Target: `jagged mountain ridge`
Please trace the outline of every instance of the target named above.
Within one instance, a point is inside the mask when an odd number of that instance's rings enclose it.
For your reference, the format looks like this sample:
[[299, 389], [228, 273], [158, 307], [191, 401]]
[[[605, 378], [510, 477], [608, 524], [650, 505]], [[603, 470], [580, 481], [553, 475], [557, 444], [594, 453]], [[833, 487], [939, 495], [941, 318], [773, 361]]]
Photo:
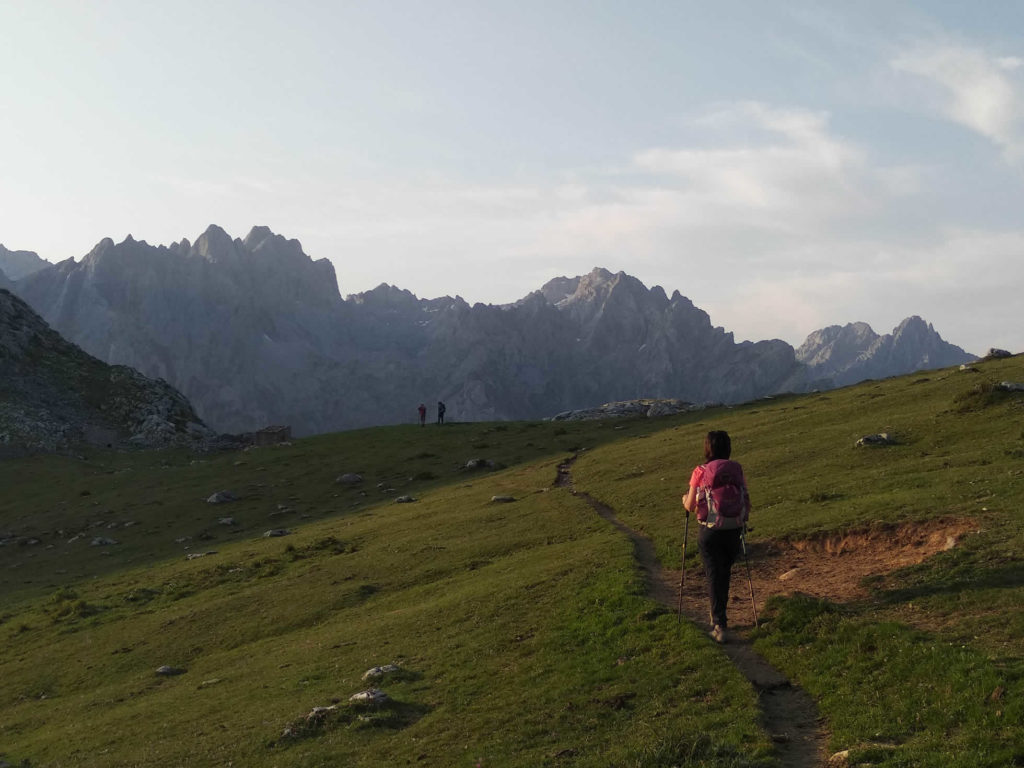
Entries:
[[460, 296], [423, 299], [389, 284], [341, 299], [331, 262], [309, 258], [298, 243], [256, 226], [244, 239], [234, 239], [213, 225], [192, 244], [186, 240], [164, 247], [128, 238], [122, 243], [104, 240], [79, 262], [70, 259], [17, 281], [16, 290], [58, 330], [96, 356], [166, 379], [184, 392], [207, 421], [222, 431], [246, 431], [271, 423], [289, 423], [298, 435], [411, 420], [417, 403], [444, 399], [455, 419], [535, 418], [610, 401], [649, 397], [736, 402], [771, 393], [817, 386], [815, 368], [800, 362], [791, 346], [779, 340], [739, 343], [677, 291], [670, 296], [626, 274], [599, 269], [575, 278], [557, 278], [512, 305], [469, 305]]
[[130, 443], [141, 447], [160, 447], [174, 444], [193, 445], [212, 438], [212, 432], [200, 421], [185, 398], [165, 382], [146, 378], [135, 370], [122, 366], [111, 366], [87, 354], [54, 331], [26, 303], [7, 290], [0, 290], [0, 453], [61, 449], [83, 442], [110, 444]]
[[902, 321], [890, 334], [878, 335], [866, 323], [852, 323], [845, 326], [832, 326], [813, 332], [796, 352], [797, 359], [806, 364], [814, 376], [831, 380], [835, 386], [844, 386], [871, 378], [882, 378], [892, 375], [891, 371], [909, 371], [957, 365], [975, 359], [960, 348], [943, 340], [931, 325], [918, 316], [911, 316]]

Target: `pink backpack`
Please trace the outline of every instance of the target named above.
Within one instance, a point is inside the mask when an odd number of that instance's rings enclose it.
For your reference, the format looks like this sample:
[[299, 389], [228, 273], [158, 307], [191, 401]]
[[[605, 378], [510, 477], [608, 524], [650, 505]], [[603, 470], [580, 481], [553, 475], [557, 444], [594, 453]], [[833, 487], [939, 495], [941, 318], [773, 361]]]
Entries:
[[701, 484], [697, 489], [697, 520], [709, 527], [720, 529], [735, 529], [744, 526], [748, 520], [750, 505], [741, 465], [735, 461], [718, 459], [707, 463], [704, 468]]

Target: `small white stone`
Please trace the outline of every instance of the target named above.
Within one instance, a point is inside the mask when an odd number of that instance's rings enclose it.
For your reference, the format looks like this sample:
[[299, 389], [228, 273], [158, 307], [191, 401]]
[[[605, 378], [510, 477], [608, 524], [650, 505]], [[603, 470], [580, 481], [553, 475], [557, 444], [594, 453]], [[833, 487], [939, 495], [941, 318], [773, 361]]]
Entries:
[[355, 704], [379, 707], [389, 700], [388, 695], [379, 689], [369, 689], [355, 694], [350, 697], [349, 701]]
[[400, 667], [393, 664], [386, 664], [388, 665], [376, 666], [366, 671], [362, 677], [364, 681], [378, 678], [400, 671]]

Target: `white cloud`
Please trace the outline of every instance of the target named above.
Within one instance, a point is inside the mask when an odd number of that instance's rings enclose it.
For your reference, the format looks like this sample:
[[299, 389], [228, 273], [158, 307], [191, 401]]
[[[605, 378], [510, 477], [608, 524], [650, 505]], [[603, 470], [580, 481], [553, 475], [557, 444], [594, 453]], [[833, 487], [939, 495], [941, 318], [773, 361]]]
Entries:
[[995, 58], [978, 49], [960, 45], [922, 44], [893, 59], [891, 65], [895, 70], [926, 78], [941, 88], [941, 95], [938, 108], [945, 117], [982, 135], [1002, 148], [1008, 159], [1015, 161], [1024, 160], [1024, 85], [1011, 76], [1024, 62], [1016, 57]]

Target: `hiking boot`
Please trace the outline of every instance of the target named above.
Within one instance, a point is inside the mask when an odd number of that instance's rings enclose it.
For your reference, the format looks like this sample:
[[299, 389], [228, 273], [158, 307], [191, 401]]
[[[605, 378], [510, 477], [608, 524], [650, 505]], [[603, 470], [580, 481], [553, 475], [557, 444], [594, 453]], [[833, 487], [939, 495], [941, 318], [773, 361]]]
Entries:
[[722, 626], [715, 624], [710, 634], [713, 640], [717, 643], [721, 644], [725, 643], [726, 638], [725, 635], [725, 630]]

